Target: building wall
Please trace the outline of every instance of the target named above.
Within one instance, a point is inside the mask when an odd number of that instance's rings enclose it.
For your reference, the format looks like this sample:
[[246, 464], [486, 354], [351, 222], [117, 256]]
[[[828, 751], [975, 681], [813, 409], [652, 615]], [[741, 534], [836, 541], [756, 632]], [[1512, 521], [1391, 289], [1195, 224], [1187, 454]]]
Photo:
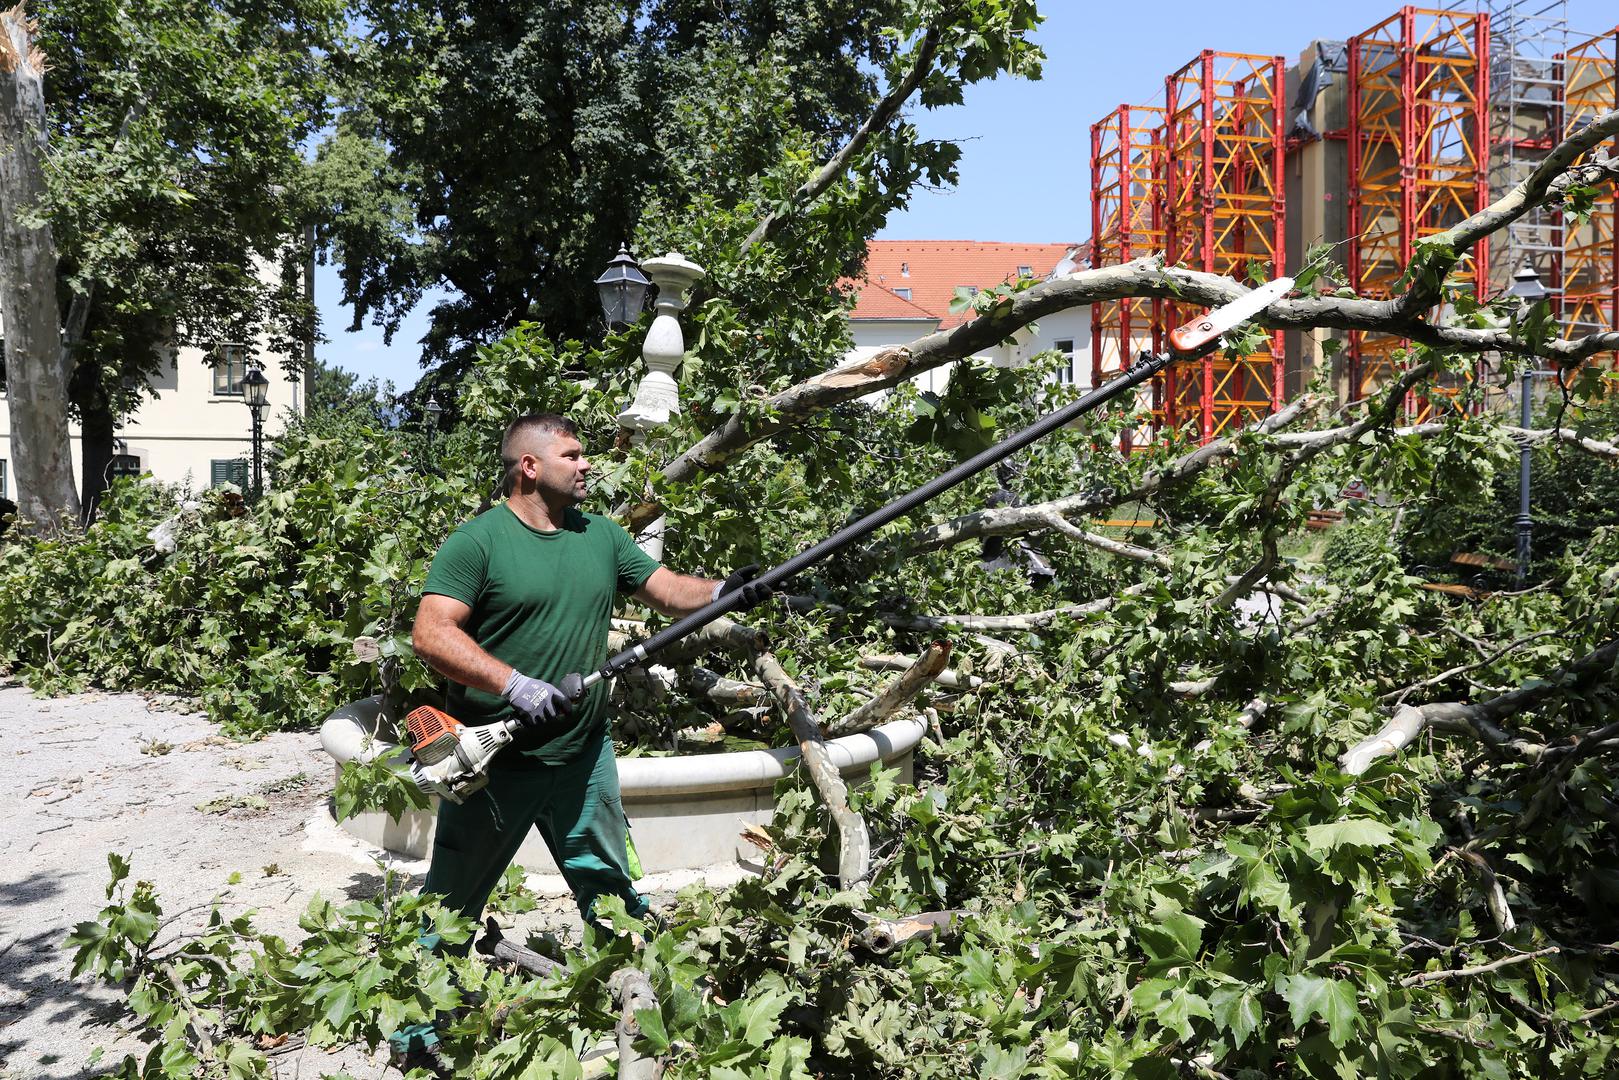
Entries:
[[[189, 483], [195, 490], [210, 486], [212, 461], [236, 459], [251, 461], [251, 414], [240, 395], [217, 395], [214, 391], [214, 373], [200, 348], [185, 348], [171, 353], [161, 371], [150, 383], [153, 394], [117, 430], [116, 437], [123, 444], [121, 452], [138, 457], [142, 470], [167, 483]], [[264, 428], [265, 445], [285, 430], [289, 417], [303, 413], [312, 375], [307, 373], [291, 381], [285, 377], [280, 356], [260, 350], [258, 357], [270, 382]], [[0, 391], [0, 461], [5, 462], [5, 497], [15, 499], [17, 481], [11, 466], [11, 419], [6, 395]], [[77, 483], [82, 465], [79, 424], [71, 424], [74, 477]]]
[[[1066, 310], [1041, 319], [1033, 328], [1020, 332], [1016, 343], [999, 345], [976, 356], [1002, 366], [1021, 365], [1038, 353], [1053, 348], [1060, 341], [1072, 341], [1072, 372], [1077, 384], [1088, 390], [1090, 382], [1090, 310], [1088, 306]], [[845, 358], [846, 364], [866, 359], [883, 349], [906, 344], [933, 332], [937, 324], [932, 320], [875, 320], [857, 319], [850, 322], [854, 346]], [[916, 376], [912, 381], [922, 390], [943, 394], [953, 365], [944, 365]]]

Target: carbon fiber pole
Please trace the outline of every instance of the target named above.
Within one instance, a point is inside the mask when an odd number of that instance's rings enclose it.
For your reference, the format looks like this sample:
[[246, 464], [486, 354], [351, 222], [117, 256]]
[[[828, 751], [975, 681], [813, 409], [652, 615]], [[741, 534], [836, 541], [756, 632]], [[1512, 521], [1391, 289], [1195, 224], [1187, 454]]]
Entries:
[[[885, 506], [864, 517], [781, 564], [756, 576], [753, 581], [772, 586], [782, 583], [946, 491], [1143, 382], [1180, 356], [1167, 352], [1162, 355], [1143, 353], [1138, 361], [1113, 380], [1093, 390]], [[701, 609], [686, 616], [641, 643], [610, 658], [599, 671], [582, 676], [566, 675], [559, 688], [571, 699], [578, 700], [586, 688], [639, 664], [730, 611], [740, 603], [740, 590], [733, 590]]]

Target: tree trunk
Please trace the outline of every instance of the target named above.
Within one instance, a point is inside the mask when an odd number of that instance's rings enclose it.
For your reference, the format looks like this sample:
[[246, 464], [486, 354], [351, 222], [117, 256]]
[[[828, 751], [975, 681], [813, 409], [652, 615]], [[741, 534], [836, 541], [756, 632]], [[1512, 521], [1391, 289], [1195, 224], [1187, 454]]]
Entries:
[[43, 166], [46, 133], [42, 54], [32, 45], [29, 25], [20, 6], [0, 13], [0, 318], [3, 322], [7, 356], [7, 391], [11, 422], [11, 454], [18, 487], [18, 513], [37, 529], [53, 530], [79, 517], [80, 507], [73, 480], [67, 411], [69, 362], [61, 337], [56, 289], [58, 260], [50, 224], [30, 227], [21, 220], [42, 207], [45, 193]]
[[82, 366], [74, 374], [70, 390], [80, 391], [79, 383], [86, 384], [81, 392], [73, 392], [70, 397], [78, 405], [81, 422], [81, 475], [79, 488], [83, 510], [83, 521], [87, 526], [94, 518], [99, 501], [107, 486], [107, 473], [113, 458], [115, 446], [116, 419], [104, 390], [99, 381], [101, 373], [95, 367]]

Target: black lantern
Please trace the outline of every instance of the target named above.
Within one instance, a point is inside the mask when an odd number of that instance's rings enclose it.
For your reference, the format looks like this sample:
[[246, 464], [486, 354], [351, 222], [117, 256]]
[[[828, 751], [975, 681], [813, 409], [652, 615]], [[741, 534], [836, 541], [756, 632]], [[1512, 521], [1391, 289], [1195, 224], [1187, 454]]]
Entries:
[[1513, 276], [1512, 283], [1507, 290], [1507, 294], [1518, 298], [1524, 302], [1526, 306], [1531, 306], [1551, 294], [1543, 285], [1538, 274], [1530, 262], [1526, 260], [1522, 267]]
[[424, 409], [430, 431], [438, 428], [443, 409], [442, 405], [434, 397], [429, 397]]
[[634, 322], [642, 312], [650, 283], [624, 244], [617, 255], [596, 282], [603, 311], [609, 328], [618, 328]]
[[264, 413], [268, 406], [268, 391], [269, 381], [258, 366], [252, 366], [245, 375], [242, 383], [244, 400], [251, 412], [252, 426], [253, 482], [251, 496], [256, 501], [262, 492], [262, 434]]

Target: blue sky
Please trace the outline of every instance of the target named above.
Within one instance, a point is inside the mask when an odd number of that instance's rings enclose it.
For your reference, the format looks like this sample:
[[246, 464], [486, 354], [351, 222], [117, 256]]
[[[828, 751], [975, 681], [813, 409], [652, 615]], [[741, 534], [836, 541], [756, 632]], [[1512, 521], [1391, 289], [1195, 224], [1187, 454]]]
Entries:
[[[1282, 56], [1292, 64], [1314, 39], [1346, 39], [1396, 12], [1395, 0], [1345, 0], [1329, 5], [1300, 4], [1295, 0], [1256, 0], [1226, 5], [1186, 2], [1093, 3], [1088, 0], [1043, 0], [1041, 8], [1047, 19], [1037, 36], [1048, 57], [1040, 82], [1006, 79], [969, 88], [965, 104], [915, 116], [925, 136], [962, 141], [959, 187], [944, 191], [918, 191], [906, 211], [894, 217], [880, 237], [896, 239], [967, 239], [1035, 242], [1083, 240], [1089, 236], [1089, 126], [1120, 103], [1158, 103], [1163, 98], [1163, 78], [1205, 49]], [[339, 305], [340, 287], [331, 266], [317, 270], [316, 295], [328, 339], [318, 350], [327, 362], [407, 388], [419, 377], [418, 355], [429, 300], [417, 308], [388, 347], [375, 327], [348, 334], [349, 311]], [[1611, 0], [1566, 0], [1570, 30], [1588, 36], [1612, 27], [1617, 13]], [[1533, 0], [1531, 11], [1552, 1]]]

